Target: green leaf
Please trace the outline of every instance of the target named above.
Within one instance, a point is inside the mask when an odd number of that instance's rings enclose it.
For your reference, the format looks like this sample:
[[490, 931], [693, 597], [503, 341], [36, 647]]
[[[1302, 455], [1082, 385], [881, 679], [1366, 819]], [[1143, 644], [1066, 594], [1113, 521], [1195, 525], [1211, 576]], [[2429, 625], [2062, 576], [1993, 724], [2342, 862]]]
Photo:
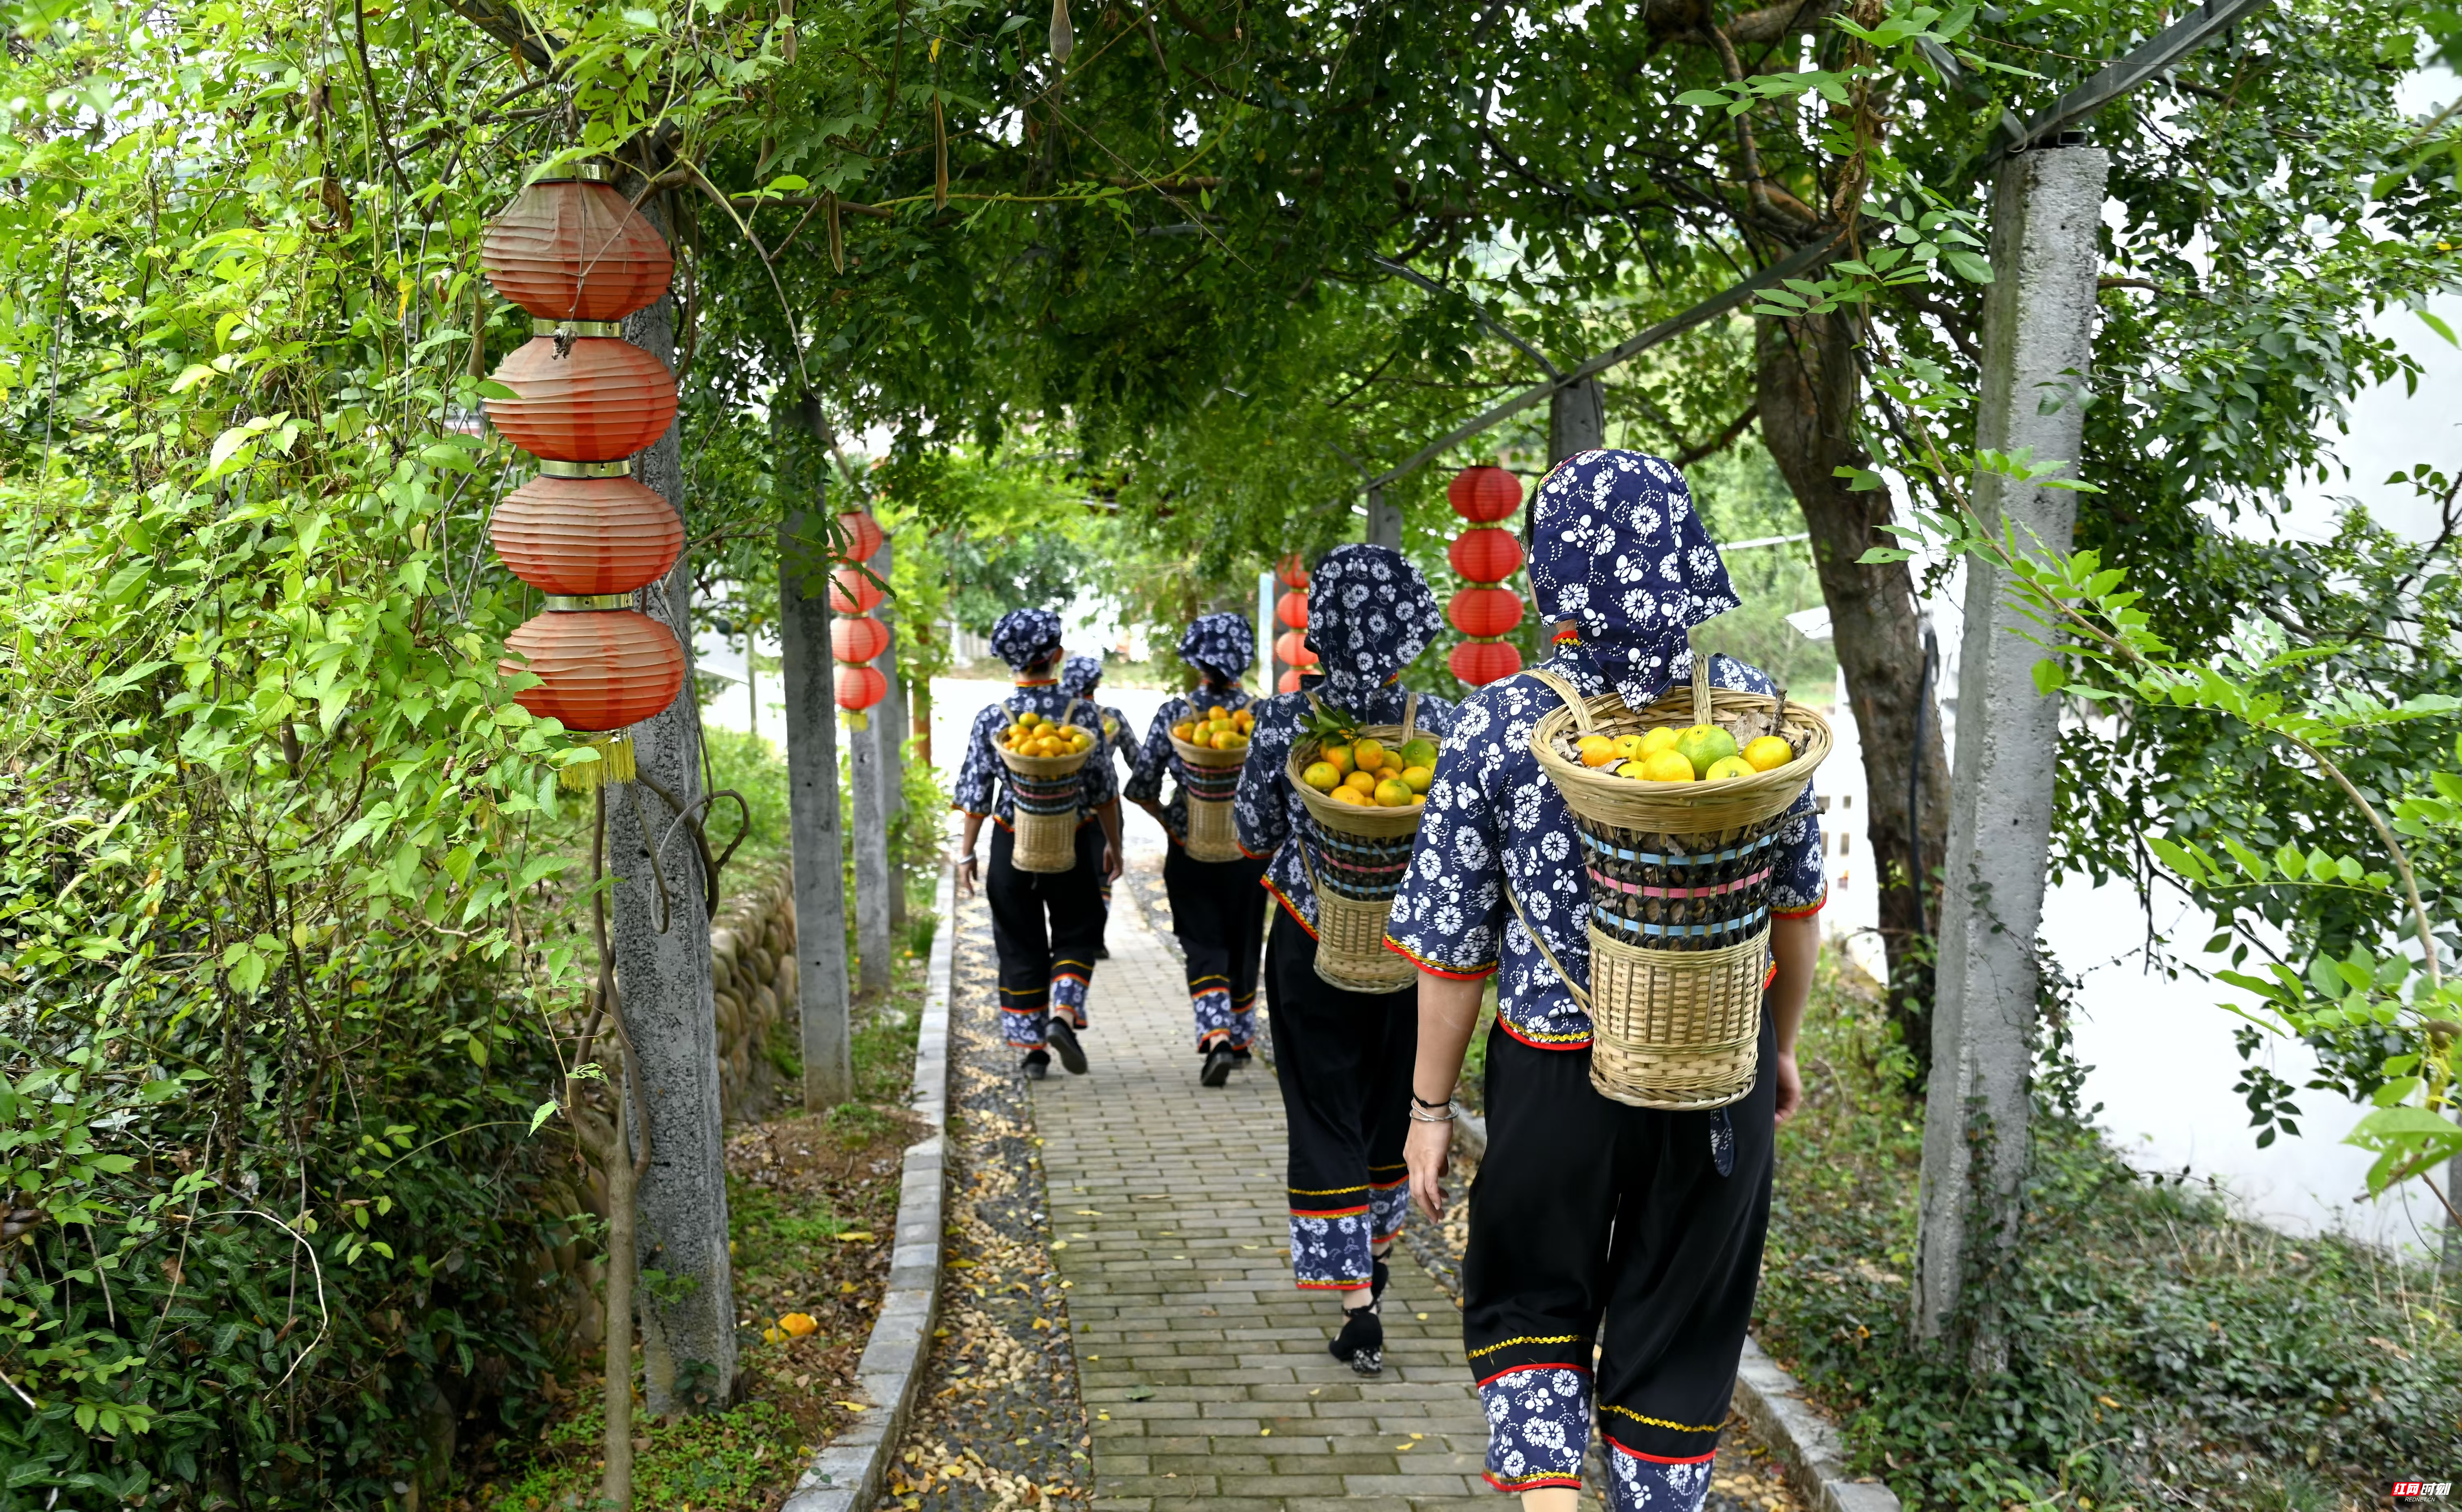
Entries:
[[2462, 340], [2458, 340], [2455, 332], [2449, 323], [2431, 312], [2424, 308], [2414, 311], [2419, 318], [2451, 345], [2462, 346]]
[[1697, 108], [1723, 108], [1730, 103], [1729, 97], [1720, 92], [1699, 89], [1683, 91], [1676, 97], [1677, 103]]
[[1974, 284], [1986, 285], [1993, 283], [1995, 276], [1993, 268], [1987, 260], [1969, 251], [1953, 248], [1946, 250], [1945, 259], [1959, 276]]
[[534, 1136], [547, 1120], [557, 1112], [559, 1105], [553, 1098], [543, 1102], [534, 1110], [529, 1121], [529, 1133]]

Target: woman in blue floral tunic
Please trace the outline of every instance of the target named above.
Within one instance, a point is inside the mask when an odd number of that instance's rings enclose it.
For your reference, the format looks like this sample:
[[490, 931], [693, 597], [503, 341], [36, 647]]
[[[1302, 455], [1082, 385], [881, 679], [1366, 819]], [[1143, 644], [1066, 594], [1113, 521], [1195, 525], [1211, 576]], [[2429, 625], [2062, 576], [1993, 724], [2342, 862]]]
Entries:
[[[1175, 725], [1217, 706], [1235, 713], [1252, 702], [1241, 680], [1255, 659], [1255, 637], [1249, 621], [1235, 613], [1201, 616], [1186, 628], [1177, 646], [1178, 659], [1197, 670], [1201, 680], [1193, 692], [1165, 701], [1151, 725], [1124, 790], [1127, 798], [1151, 813], [1169, 837], [1163, 874], [1176, 936], [1181, 947], [1193, 1015], [1201, 1086], [1223, 1087], [1234, 1068], [1249, 1061], [1266, 908], [1260, 862], [1243, 857], [1216, 862], [1195, 860], [1186, 853], [1187, 795], [1177, 785], [1178, 766], [1169, 734]], [[1175, 777], [1175, 791], [1167, 805], [1159, 801], [1166, 773]]]
[[[1103, 677], [1104, 665], [1100, 656], [1078, 655], [1066, 658], [1059, 679], [1062, 692], [1083, 702], [1093, 712], [1090, 718], [1082, 709], [1080, 718], [1098, 730], [1102, 745], [1099, 762], [1109, 769], [1114, 755], [1126, 761], [1133, 773], [1138, 756], [1136, 743], [1120, 709], [1096, 703], [1095, 697]], [[1107, 874], [1102, 879], [1101, 896], [1106, 931], [1112, 899], [1112, 877]], [[1093, 952], [1096, 960], [1109, 960], [1108, 944], [1099, 938]]]
[[[1818, 824], [1809, 791], [1790, 810], [1773, 851], [1771, 975], [1765, 985], [1759, 1081], [1743, 1100], [1715, 1112], [1671, 1112], [1632, 1108], [1602, 1097], [1588, 1083], [1590, 1022], [1531, 936], [1534, 929], [1575, 981], [1587, 981], [1587, 901], [1581, 844], [1566, 806], [1528, 750], [1532, 729], [1562, 699], [1527, 673], [1488, 684], [1464, 702], [1438, 763], [1411, 868], [1392, 912], [1387, 943], [1420, 966], [1420, 1020], [1408, 1155], [1414, 1197], [1433, 1219], [1440, 1213], [1451, 1097], [1488, 977], [1496, 976], [1500, 1014], [1486, 1048], [1487, 1150], [1470, 1196], [1463, 1312], [1466, 1347], [1492, 1430], [1486, 1479], [1536, 1508], [1571, 1512], [1595, 1410], [1618, 1512], [1693, 1512], [1702, 1503], [1753, 1302], [1768, 1212], [1775, 1128], [1801, 1101], [1794, 1049], [1818, 949], [1816, 914], [1825, 896]], [[1590, 697], [1612, 687], [1636, 708], [1693, 677], [1688, 630], [1739, 603], [1679, 471], [1665, 460], [1602, 449], [1560, 463], [1536, 492], [1529, 526], [1531, 576], [1542, 616], [1555, 625], [1556, 652], [1542, 665]], [[1720, 656], [1709, 671], [1714, 685], [1769, 693], [1773, 683], [1760, 670]]]
[[1054, 1050], [1069, 1072], [1082, 1075], [1088, 1064], [1075, 1031], [1087, 1026], [1086, 1001], [1103, 928], [1102, 882], [1121, 870], [1117, 784], [1108, 754], [1081, 767], [1076, 865], [1065, 874], [1026, 873], [1012, 865], [1014, 802], [996, 745], [1002, 727], [1027, 711], [1060, 722], [1074, 701], [1060, 688], [1061, 621], [1050, 610], [1019, 609], [1003, 616], [992, 635], [992, 650], [1014, 669], [1016, 688], [1010, 700], [983, 709], [973, 724], [953, 793], [953, 806], [965, 815], [958, 880], [961, 896], [971, 896], [977, 885], [976, 845], [985, 817], [994, 819], [986, 890], [993, 920], [1004, 1038], [1022, 1051], [1021, 1071], [1031, 1080], [1044, 1077]]
[[[1285, 768], [1315, 701], [1362, 724], [1399, 724], [1409, 697], [1395, 684], [1403, 670], [1444, 628], [1434, 597], [1420, 572], [1390, 547], [1350, 544], [1330, 551], [1316, 567], [1309, 591], [1307, 644], [1322, 659], [1299, 691], [1263, 701], [1234, 807], [1240, 847], [1253, 858], [1268, 859], [1263, 883], [1278, 902], [1267, 943], [1266, 976], [1277, 1078], [1286, 1112], [1291, 1250], [1297, 1285], [1338, 1293], [1346, 1320], [1328, 1349], [1363, 1375], [1381, 1370], [1383, 1334], [1376, 1308], [1387, 1278], [1384, 1254], [1400, 1230], [1409, 1200], [1402, 1151], [1417, 1012], [1414, 987], [1370, 994], [1335, 987], [1315, 973], [1317, 905], [1305, 853], [1315, 829]], [[1418, 729], [1441, 737], [1454, 711], [1444, 700], [1421, 695], [1415, 705]]]

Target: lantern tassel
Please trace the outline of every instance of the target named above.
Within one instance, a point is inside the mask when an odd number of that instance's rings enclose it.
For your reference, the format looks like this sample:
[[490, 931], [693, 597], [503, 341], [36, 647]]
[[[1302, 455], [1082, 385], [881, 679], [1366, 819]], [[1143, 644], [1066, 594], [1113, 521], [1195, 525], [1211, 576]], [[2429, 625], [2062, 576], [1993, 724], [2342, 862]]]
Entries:
[[868, 717], [864, 709], [847, 710], [846, 723], [850, 729], [860, 732], [868, 729]]
[[637, 775], [635, 747], [629, 737], [621, 732], [583, 741], [582, 745], [596, 751], [600, 757], [596, 762], [577, 764], [561, 768], [558, 778], [559, 787], [567, 790], [581, 792], [594, 791], [608, 783], [634, 781]]

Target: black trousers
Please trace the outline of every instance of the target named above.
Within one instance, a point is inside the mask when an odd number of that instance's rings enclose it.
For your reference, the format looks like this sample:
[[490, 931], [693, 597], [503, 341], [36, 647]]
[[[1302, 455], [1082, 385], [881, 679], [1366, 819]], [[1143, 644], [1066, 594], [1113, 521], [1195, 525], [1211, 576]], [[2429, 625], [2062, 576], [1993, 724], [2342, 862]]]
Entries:
[[994, 931], [1004, 1039], [1012, 1046], [1029, 1048], [1044, 1045], [1047, 1012], [1067, 1012], [1076, 1026], [1084, 1027], [1087, 992], [1102, 935], [1104, 917], [1100, 890], [1104, 839], [1100, 823], [1089, 821], [1077, 829], [1075, 865], [1067, 873], [1047, 874], [1022, 872], [1013, 865], [1014, 838], [1007, 828], [995, 824], [985, 887]]
[[1373, 1249], [1398, 1234], [1408, 1208], [1408, 1185], [1403, 1155], [1416, 1031], [1416, 984], [1387, 993], [1366, 994], [1336, 987], [1315, 974], [1316, 939], [1280, 906], [1273, 911], [1266, 959], [1268, 1000], [1277, 1078], [1286, 1116], [1288, 1190], [1295, 1283], [1304, 1289], [1350, 1289], [1371, 1284]]
[[1220, 1043], [1243, 1050], [1252, 1043], [1255, 1001], [1260, 978], [1268, 896], [1260, 883], [1266, 862], [1242, 858], [1217, 863], [1189, 858], [1183, 847], [1174, 842], [1167, 853], [1162, 875], [1173, 917], [1173, 930], [1182, 949], [1199, 1051], [1202, 1052]]
[[[1588, 1082], [1590, 1050], [1539, 1050], [1492, 1028], [1486, 1058], [1487, 1151], [1470, 1193], [1463, 1316], [1466, 1351], [1491, 1412], [1490, 1478], [1511, 1490], [1541, 1482], [1551, 1449], [1572, 1430], [1571, 1465], [1555, 1473], [1577, 1473], [1587, 1413], [1578, 1428], [1536, 1383], [1559, 1380], [1587, 1395], [1594, 1342], [1601, 1345], [1594, 1393], [1601, 1435], [1634, 1460], [1684, 1463], [1715, 1451], [1753, 1307], [1770, 1206], [1774, 1142], [1774, 1026], [1764, 1011], [1759, 1079], [1745, 1099], [1717, 1112], [1674, 1112], [1633, 1108], [1602, 1097]], [[1565, 1417], [1522, 1442], [1529, 1415]]]

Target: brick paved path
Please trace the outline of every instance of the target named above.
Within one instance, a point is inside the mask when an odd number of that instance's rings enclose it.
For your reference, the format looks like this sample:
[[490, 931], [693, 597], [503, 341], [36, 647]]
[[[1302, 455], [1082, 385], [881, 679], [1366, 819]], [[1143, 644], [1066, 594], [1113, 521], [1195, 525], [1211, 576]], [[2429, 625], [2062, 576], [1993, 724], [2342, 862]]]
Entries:
[[1090, 1075], [1070, 1078], [1056, 1066], [1035, 1093], [1055, 1257], [1069, 1291], [1084, 1399], [1092, 1421], [1095, 1508], [1304, 1512], [1340, 1501], [1346, 1512], [1512, 1506], [1477, 1479], [1487, 1435], [1462, 1355], [1458, 1311], [1399, 1246], [1385, 1305], [1386, 1371], [1362, 1378], [1325, 1351], [1338, 1314], [1330, 1300], [1295, 1291], [1287, 1269], [1283, 1113], [1271, 1071], [1257, 1062], [1217, 1092], [1198, 1087], [1186, 994], [1178, 961], [1124, 896], [1109, 925], [1112, 958], [1097, 969], [1091, 1002]]

